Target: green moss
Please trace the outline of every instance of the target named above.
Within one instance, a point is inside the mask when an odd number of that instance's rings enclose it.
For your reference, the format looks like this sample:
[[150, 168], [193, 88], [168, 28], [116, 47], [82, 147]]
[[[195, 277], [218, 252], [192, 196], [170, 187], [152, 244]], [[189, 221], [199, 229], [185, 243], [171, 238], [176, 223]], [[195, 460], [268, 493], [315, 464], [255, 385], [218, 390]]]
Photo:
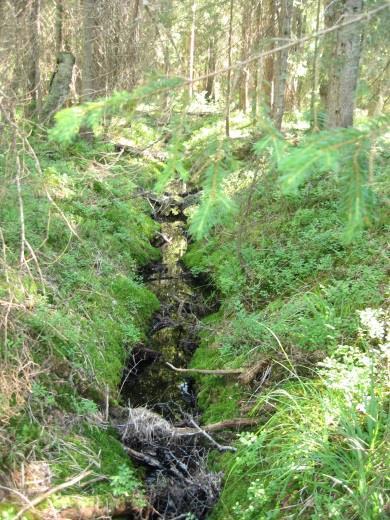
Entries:
[[[40, 272], [34, 262], [29, 263], [30, 272], [21, 277], [17, 269], [20, 246], [17, 195], [14, 183], [4, 176], [4, 189], [0, 194], [0, 218], [7, 248], [8, 280], [0, 278], [0, 293], [8, 296], [11, 289], [13, 301], [27, 306], [28, 310], [12, 317], [17, 325], [9, 328], [8, 345], [0, 344], [0, 356], [12, 366], [29, 345], [32, 358], [37, 367], [44, 365], [44, 371], [38, 369], [31, 392], [26, 392], [28, 408], [8, 424], [7, 435], [15, 441], [9, 453], [5, 453], [1, 463], [2, 468], [18, 465], [34, 447], [34, 454], [45, 460], [63, 460], [63, 465], [56, 466], [66, 475], [73, 476], [78, 469], [85, 469], [91, 462], [88, 453], [99, 462], [102, 471], [115, 476], [115, 465], [128, 464], [128, 458], [113, 435], [92, 440], [98, 433], [77, 432], [77, 444], [82, 455], [65, 456], [59, 447], [67, 445], [69, 438], [62, 444], [65, 427], [57, 417], [62, 414], [71, 421], [74, 416], [90, 417], [98, 411], [103, 393], [108, 386], [112, 397], [116, 395], [126, 357], [133, 346], [144, 339], [153, 314], [160, 304], [154, 294], [143, 285], [138, 272], [140, 267], [159, 258], [160, 252], [149, 243], [159, 226], [150, 216], [150, 207], [134, 192], [141, 185], [150, 186], [153, 173], [148, 166], [126, 157], [110, 162], [107, 146], [97, 143], [94, 147], [82, 142], [73, 145], [65, 152], [51, 144], [35, 143], [43, 174], [36, 171], [34, 161], [25, 156], [30, 173], [23, 182], [23, 198], [27, 238], [38, 258]], [[50, 430], [53, 436], [49, 440], [39, 424], [47, 421], [49, 416], [51, 423]], [[100, 442], [106, 446], [105, 451], [99, 446]], [[56, 203], [51, 203], [45, 191]]]
[[[240, 399], [244, 394], [243, 388], [238, 385], [234, 380], [230, 381], [223, 377], [213, 376], [204, 376], [196, 375], [198, 389], [197, 400], [199, 406], [202, 411], [202, 420], [205, 424], [239, 416], [239, 407], [238, 403]], [[205, 332], [201, 334], [202, 340], [191, 361], [191, 368], [204, 368], [212, 369], [224, 367], [224, 359], [221, 350], [216, 347], [213, 343], [214, 337]], [[217, 325], [221, 319], [221, 314], [217, 313], [210, 316], [203, 321], [207, 328], [212, 324]]]
[[[14, 519], [19, 509], [16, 505], [9, 503], [4, 503], [0, 504], [0, 520], [10, 520]], [[23, 520], [38, 520], [37, 516], [31, 513], [32, 512], [28, 512], [24, 515], [23, 516]]]

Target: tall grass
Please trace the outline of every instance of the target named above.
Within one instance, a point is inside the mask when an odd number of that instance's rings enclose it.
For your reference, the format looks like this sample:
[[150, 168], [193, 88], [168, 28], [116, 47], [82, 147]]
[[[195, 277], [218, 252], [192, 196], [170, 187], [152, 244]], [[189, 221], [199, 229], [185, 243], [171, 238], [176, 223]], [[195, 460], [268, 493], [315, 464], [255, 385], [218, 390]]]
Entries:
[[386, 498], [389, 481], [387, 471], [389, 459], [386, 442], [389, 438], [389, 419], [387, 407], [385, 356], [381, 349], [371, 349], [369, 354], [352, 347], [340, 347], [340, 352], [318, 369], [318, 378], [309, 380], [297, 379], [263, 397], [257, 404], [257, 412], [265, 407], [273, 407], [275, 412], [259, 432], [241, 436], [238, 456], [232, 459], [222, 500], [229, 517], [244, 520], [255, 520], [308, 518], [318, 520], [326, 518], [372, 520], [386, 517]]

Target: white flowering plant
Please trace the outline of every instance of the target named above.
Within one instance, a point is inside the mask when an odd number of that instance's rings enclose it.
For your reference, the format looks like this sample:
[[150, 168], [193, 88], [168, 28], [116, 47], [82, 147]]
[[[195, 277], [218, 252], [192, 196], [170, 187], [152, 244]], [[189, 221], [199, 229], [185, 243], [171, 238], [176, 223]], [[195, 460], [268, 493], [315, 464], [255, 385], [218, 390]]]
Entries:
[[317, 378], [306, 380], [300, 378], [271, 393], [263, 402], [271, 402], [276, 412], [258, 432], [242, 434], [239, 439], [238, 452], [228, 478], [237, 478], [237, 489], [244, 481], [246, 486], [244, 495], [239, 495], [231, 513], [236, 520], [265, 520], [302, 517], [317, 520], [328, 518], [343, 520], [351, 518], [374, 519], [385, 515], [386, 493], [386, 439], [388, 435], [387, 392], [388, 386], [388, 310], [367, 308], [359, 312], [361, 326], [357, 332], [355, 345], [341, 345], [319, 365]]

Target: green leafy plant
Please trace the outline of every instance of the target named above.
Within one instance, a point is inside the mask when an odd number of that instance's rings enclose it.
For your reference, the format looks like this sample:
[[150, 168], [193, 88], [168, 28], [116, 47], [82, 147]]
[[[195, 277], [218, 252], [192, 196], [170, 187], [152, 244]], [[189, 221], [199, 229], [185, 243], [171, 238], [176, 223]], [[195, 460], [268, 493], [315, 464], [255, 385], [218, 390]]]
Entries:
[[134, 471], [129, 467], [125, 465], [121, 465], [118, 469], [118, 473], [110, 478], [112, 492], [114, 496], [131, 496], [135, 491], [139, 490], [139, 481], [136, 476]]

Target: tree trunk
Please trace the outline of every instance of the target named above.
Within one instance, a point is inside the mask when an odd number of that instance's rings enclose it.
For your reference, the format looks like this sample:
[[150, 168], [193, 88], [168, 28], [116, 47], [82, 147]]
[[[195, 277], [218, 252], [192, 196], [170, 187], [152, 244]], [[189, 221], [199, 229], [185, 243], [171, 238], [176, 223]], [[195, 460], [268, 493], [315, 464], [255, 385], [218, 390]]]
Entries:
[[[251, 34], [251, 21], [252, 7], [251, 2], [247, 1], [243, 5], [241, 24], [241, 62], [243, 62], [247, 59], [250, 46]], [[240, 69], [239, 86], [239, 108], [246, 114], [248, 107], [249, 83], [249, 66], [245, 65]]]
[[228, 68], [227, 81], [226, 104], [226, 109], [225, 128], [226, 136], [229, 137], [230, 135], [230, 114], [231, 92], [231, 76], [232, 54], [232, 40], [233, 20], [234, 4], [234, 0], [230, 0], [229, 28], [228, 43]]
[[[362, 24], [351, 24], [340, 29], [337, 33], [334, 44], [330, 66], [329, 87], [327, 93], [327, 126], [330, 128], [347, 127], [352, 126], [356, 91], [359, 73], [359, 64], [361, 51], [362, 35]], [[336, 12], [333, 19], [344, 22], [348, 21], [361, 14], [363, 6], [363, 0], [342, 0], [335, 5]]]
[[63, 10], [64, 12], [63, 4], [63, 0], [56, 0], [55, 26], [55, 39], [56, 53], [57, 57], [62, 48], [63, 38]]
[[95, 91], [94, 86], [94, 44], [95, 20], [96, 0], [83, 0], [82, 7], [83, 5], [83, 56], [82, 79], [82, 91], [83, 101], [91, 100]]
[[130, 47], [129, 57], [129, 61], [131, 69], [130, 78], [130, 83], [129, 88], [132, 89], [136, 85], [137, 81], [137, 76], [138, 50], [139, 44], [140, 26], [139, 22], [140, 8], [140, 0], [135, 0], [134, 5], [131, 23], [133, 24], [133, 36]]
[[[272, 110], [272, 115], [276, 128], [280, 130], [281, 128], [285, 105], [285, 94], [288, 71], [288, 49], [278, 52], [275, 65], [274, 76], [274, 100]], [[293, 0], [281, 0], [280, 5], [280, 9], [278, 14], [279, 40], [277, 41], [277, 45], [283, 45], [291, 36], [291, 21], [293, 9]]]
[[190, 38], [189, 59], [189, 98], [191, 99], [193, 96], [194, 87], [193, 86], [194, 72], [195, 50], [195, 44], [196, 22], [196, 2], [194, 1], [192, 5], [192, 18]]
[[42, 109], [41, 102], [40, 55], [40, 12], [41, 4], [40, 0], [33, 0], [29, 6], [30, 11], [29, 16], [29, 23], [30, 39], [29, 44], [31, 56], [28, 72], [28, 82], [27, 86], [29, 95], [34, 103], [34, 106], [30, 108], [29, 112], [35, 112], [39, 115]]
[[374, 86], [372, 88], [372, 95], [369, 103], [368, 104], [368, 114], [370, 117], [374, 117], [378, 116], [382, 113], [390, 92], [390, 58], [385, 66], [384, 70], [380, 72], [380, 76], [376, 78]]
[[[318, 117], [317, 94], [318, 83], [319, 55], [319, 37], [316, 35], [314, 47], [313, 65], [313, 69], [312, 73], [313, 75], [311, 93], [311, 100], [310, 104], [311, 114], [311, 125], [313, 131], [319, 131]], [[315, 30], [318, 34], [320, 24], [321, 4], [321, 0], [317, 0], [316, 19], [316, 23]]]
[[[207, 74], [214, 73], [216, 66], [216, 38], [212, 37], [209, 44], [208, 58], [207, 69]], [[205, 86], [205, 90], [206, 92], [205, 97], [208, 102], [215, 100], [215, 96], [214, 87], [215, 76], [210, 76], [206, 79]]]
[[[273, 100], [273, 89], [274, 67], [274, 55], [271, 54], [265, 58], [264, 63], [263, 85], [262, 86], [263, 102], [266, 108], [270, 111], [272, 106]], [[265, 34], [266, 38], [270, 40], [274, 38], [275, 32], [275, 2], [269, 0], [267, 4], [267, 8], [266, 17], [268, 18], [269, 22], [265, 30]]]
[[57, 69], [51, 80], [49, 93], [45, 101], [42, 112], [42, 119], [47, 122], [51, 119], [55, 112], [59, 110], [64, 104], [69, 94], [75, 60], [73, 54], [65, 52], [61, 52], [58, 56], [57, 61]]
[[[263, 61], [260, 57], [260, 59], [254, 62], [252, 66], [252, 72], [254, 80], [253, 88], [252, 101], [252, 116], [255, 121], [258, 113], [259, 104], [261, 101], [260, 95], [261, 91], [261, 86], [263, 81], [264, 69]], [[260, 45], [262, 30], [261, 24], [263, 11], [263, 7], [261, 2], [259, 2], [255, 8], [255, 30], [254, 45], [252, 51], [255, 55], [260, 52]]]

